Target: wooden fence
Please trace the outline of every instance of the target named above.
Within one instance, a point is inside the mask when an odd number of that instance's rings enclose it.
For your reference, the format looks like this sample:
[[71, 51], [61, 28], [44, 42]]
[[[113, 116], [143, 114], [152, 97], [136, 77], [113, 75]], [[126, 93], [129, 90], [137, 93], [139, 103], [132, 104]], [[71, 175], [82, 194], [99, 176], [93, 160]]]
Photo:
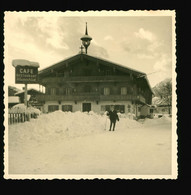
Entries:
[[30, 121], [31, 118], [37, 118], [37, 115], [36, 114], [24, 113], [9, 113], [8, 116], [8, 124], [12, 124], [25, 122], [26, 121]]

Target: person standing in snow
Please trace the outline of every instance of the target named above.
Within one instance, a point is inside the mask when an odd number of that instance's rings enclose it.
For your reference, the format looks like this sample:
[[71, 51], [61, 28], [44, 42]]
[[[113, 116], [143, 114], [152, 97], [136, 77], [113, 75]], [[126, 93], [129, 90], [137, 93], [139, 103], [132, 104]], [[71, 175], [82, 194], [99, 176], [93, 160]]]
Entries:
[[115, 129], [116, 120], [120, 121], [119, 120], [119, 116], [118, 118], [117, 112], [114, 108], [114, 106], [112, 106], [111, 109], [107, 114], [108, 117], [109, 115], [110, 121], [110, 127], [109, 131], [111, 131], [113, 125], [113, 132]]

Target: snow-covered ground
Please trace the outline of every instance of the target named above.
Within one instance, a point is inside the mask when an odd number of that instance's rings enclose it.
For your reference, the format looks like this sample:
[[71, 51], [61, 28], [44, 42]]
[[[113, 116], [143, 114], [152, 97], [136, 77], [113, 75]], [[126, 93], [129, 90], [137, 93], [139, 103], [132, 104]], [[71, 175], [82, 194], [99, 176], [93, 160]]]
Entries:
[[113, 175], [170, 175], [172, 167], [171, 157], [172, 147], [172, 137], [171, 118], [165, 117], [150, 119], [138, 122], [122, 116], [116, 126], [116, 131], [108, 131], [109, 125], [109, 119], [104, 115], [98, 115], [92, 112], [88, 113], [75, 112], [75, 113], [57, 111], [52, 113], [40, 115], [37, 119], [33, 119], [29, 122], [11, 125], [9, 125], [8, 134], [8, 158], [9, 162], [8, 170], [9, 174], [68, 174]]

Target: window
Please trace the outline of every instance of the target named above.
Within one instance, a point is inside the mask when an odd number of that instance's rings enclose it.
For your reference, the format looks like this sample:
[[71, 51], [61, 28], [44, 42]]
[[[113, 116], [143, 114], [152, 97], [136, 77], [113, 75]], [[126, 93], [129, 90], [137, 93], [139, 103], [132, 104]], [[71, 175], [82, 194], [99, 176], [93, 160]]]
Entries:
[[66, 95], [70, 95], [71, 93], [71, 89], [69, 88], [67, 88], [65, 89]]
[[106, 70], [105, 73], [105, 75], [111, 75], [111, 70]]
[[127, 88], [125, 87], [121, 87], [121, 95], [127, 95]]
[[101, 105], [101, 111], [105, 112], [106, 110], [105, 105]]
[[131, 105], [126, 106], [128, 107], [128, 112], [131, 112]]
[[57, 105], [49, 105], [48, 108], [48, 112], [53, 112], [57, 110], [59, 110], [59, 106]]
[[110, 110], [110, 105], [102, 105], [101, 107], [101, 111], [105, 111], [103, 112], [108, 111]]
[[110, 88], [104, 88], [104, 95], [110, 95]]
[[123, 105], [115, 105], [115, 109], [116, 111], [121, 113], [125, 113], [125, 106]]
[[57, 92], [56, 88], [50, 88], [50, 95], [56, 95], [56, 90]]
[[82, 106], [82, 110], [83, 112], [87, 112], [91, 111], [91, 103], [83, 103]]
[[67, 112], [69, 111], [72, 112], [72, 105], [62, 105], [62, 111]]
[[110, 111], [112, 106], [114, 106], [114, 108], [117, 112], [124, 113], [125, 113], [125, 106], [123, 105], [102, 105], [101, 107], [101, 111], [105, 111], [103, 112], [108, 111]]

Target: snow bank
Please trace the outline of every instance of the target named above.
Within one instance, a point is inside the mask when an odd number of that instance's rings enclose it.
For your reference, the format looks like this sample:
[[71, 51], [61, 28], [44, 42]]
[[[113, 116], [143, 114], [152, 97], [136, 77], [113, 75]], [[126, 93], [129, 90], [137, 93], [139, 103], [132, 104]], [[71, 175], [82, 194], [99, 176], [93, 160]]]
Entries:
[[[79, 111], [74, 113], [70, 112], [57, 111], [47, 114], [41, 114], [37, 119], [33, 119], [29, 122], [22, 123], [11, 125], [9, 127], [9, 131], [11, 132], [11, 136], [14, 136], [15, 143], [18, 141], [30, 140], [43, 141], [41, 140], [48, 141], [52, 141], [60, 139], [84, 136], [92, 134], [103, 133], [108, 132], [104, 130], [109, 130], [110, 121], [106, 115], [99, 115], [93, 112], [85, 113]], [[164, 117], [157, 119], [146, 119], [143, 124], [134, 120], [127, 118], [120, 118], [120, 121], [116, 123], [116, 131], [125, 131], [134, 130], [134, 128], [141, 128], [145, 126], [150, 126], [159, 124], [164, 123], [170, 123], [170, 119]]]
[[94, 133], [103, 132], [105, 124], [106, 119], [105, 116], [101, 116], [96, 114], [92, 112], [88, 113], [74, 112], [76, 113], [57, 111], [54, 112], [48, 114], [44, 114], [40, 115], [37, 119], [32, 119], [30, 120], [32, 121], [13, 125], [12, 124], [9, 128], [10, 131], [14, 132], [15, 139], [25, 140], [29, 139], [29, 140], [33, 139], [34, 140], [46, 140], [48, 141], [66, 137], [73, 137], [86, 135]]
[[136, 118], [135, 114], [131, 113], [124, 114], [120, 113], [118, 113], [118, 115], [120, 118], [124, 118], [135, 119]]
[[[106, 132], [109, 128], [110, 122], [106, 115], [99, 115], [93, 112], [86, 113], [78, 111], [74, 113], [70, 112], [55, 111], [55, 112], [40, 115], [37, 119], [32, 119], [28, 122], [12, 125], [9, 128], [15, 138], [15, 139], [24, 140], [30, 139], [37, 140], [49, 140], [47, 141], [58, 139], [62, 139], [66, 137], [74, 137], [83, 136], [96, 133], [102, 133]], [[126, 130], [127, 128], [140, 127], [141, 124], [133, 120], [126, 118], [120, 118], [120, 121], [116, 125], [116, 130], [122, 129]]]
[[172, 118], [167, 116], [163, 116], [160, 118], [156, 118], [152, 119], [146, 118], [145, 121], [143, 121], [144, 126], [161, 125], [162, 124], [170, 124], [172, 120]]
[[120, 121], [116, 123], [116, 131], [112, 132], [108, 131], [110, 122], [106, 115], [99, 115], [92, 112], [87, 113], [77, 112], [74, 113], [68, 112], [57, 111], [52, 113], [40, 115], [37, 119], [32, 119], [28, 122], [9, 125], [8, 134], [9, 165], [8, 169], [10, 174], [27, 174], [42, 174], [84, 174], [103, 174], [107, 175], [114, 174], [144, 175], [171, 174], [171, 129], [169, 125], [156, 125], [170, 122], [169, 118], [164, 117], [156, 119], [146, 119], [144, 124], [128, 118], [120, 117]]
[[23, 104], [18, 104], [14, 106], [9, 110], [9, 113], [22, 113], [31, 114], [35, 114], [40, 115], [41, 111], [39, 109], [32, 107], [27, 107]]

